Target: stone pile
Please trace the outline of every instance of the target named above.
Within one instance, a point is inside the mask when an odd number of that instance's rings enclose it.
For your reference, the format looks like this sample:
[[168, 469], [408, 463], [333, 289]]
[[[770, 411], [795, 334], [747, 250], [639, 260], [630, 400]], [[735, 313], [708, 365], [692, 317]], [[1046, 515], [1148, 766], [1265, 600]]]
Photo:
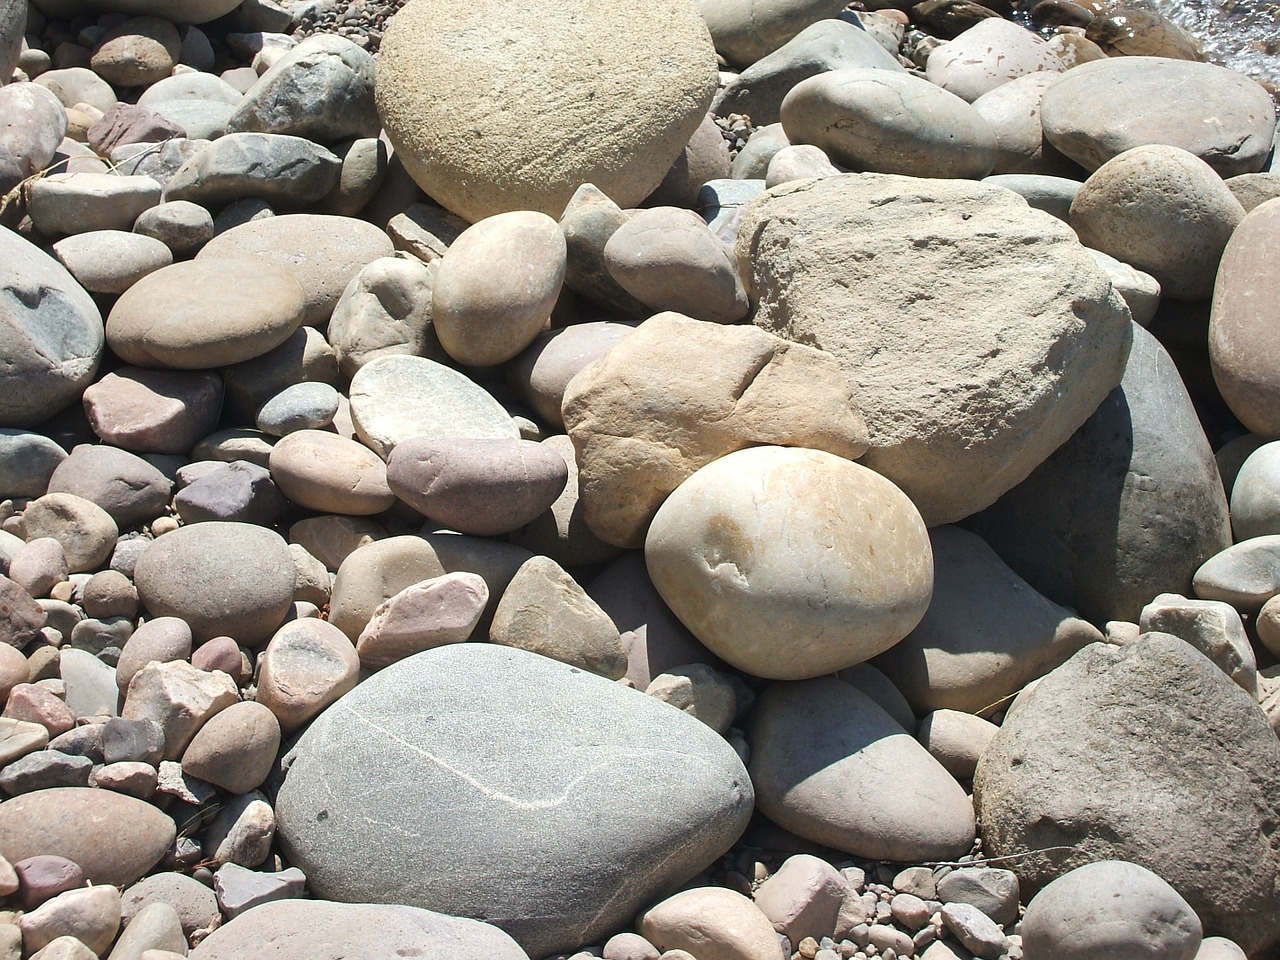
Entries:
[[0, 960], [424, 957], [454, 960], [993, 960], [1266, 958], [1280, 948], [1280, 288], [1280, 194], [1275, 105], [1258, 83], [1200, 58], [1194, 43], [1154, 14], [1120, 37], [1114, 14], [1051, 0], [1036, 7], [1047, 38], [966, 0], [847, 11], [841, 1], [685, 0], [525, 5], [245, 0], [1, 0], [0, 124]]

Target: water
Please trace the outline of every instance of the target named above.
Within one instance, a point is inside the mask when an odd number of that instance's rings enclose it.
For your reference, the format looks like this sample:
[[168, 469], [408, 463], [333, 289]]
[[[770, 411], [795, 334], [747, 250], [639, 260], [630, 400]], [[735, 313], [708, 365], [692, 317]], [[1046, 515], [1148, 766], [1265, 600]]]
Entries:
[[1142, 0], [1141, 5], [1160, 13], [1198, 39], [1203, 44], [1207, 59], [1231, 68], [1263, 82], [1275, 94], [1280, 88], [1280, 3], [1273, 0]]

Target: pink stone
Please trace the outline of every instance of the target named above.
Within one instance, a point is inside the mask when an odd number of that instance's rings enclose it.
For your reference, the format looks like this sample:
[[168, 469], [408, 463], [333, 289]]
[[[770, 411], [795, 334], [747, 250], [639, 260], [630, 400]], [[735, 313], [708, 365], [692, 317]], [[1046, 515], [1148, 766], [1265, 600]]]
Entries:
[[58, 697], [46, 689], [34, 684], [19, 684], [12, 689], [2, 715], [9, 718], [35, 723], [45, 727], [49, 732], [51, 738], [73, 729], [76, 719], [71, 709]]
[[214, 431], [221, 410], [223, 395], [222, 382], [216, 374], [208, 371], [163, 371], [124, 367], [104, 376], [85, 390], [83, 396], [86, 413], [94, 432], [106, 442], [130, 451], [183, 454], [191, 450], [197, 441]]
[[358, 639], [356, 647], [362, 666], [373, 669], [381, 668], [416, 653], [449, 643], [464, 642], [469, 638], [488, 601], [489, 591], [484, 580], [474, 573], [456, 572], [414, 584], [385, 601], [378, 607]]

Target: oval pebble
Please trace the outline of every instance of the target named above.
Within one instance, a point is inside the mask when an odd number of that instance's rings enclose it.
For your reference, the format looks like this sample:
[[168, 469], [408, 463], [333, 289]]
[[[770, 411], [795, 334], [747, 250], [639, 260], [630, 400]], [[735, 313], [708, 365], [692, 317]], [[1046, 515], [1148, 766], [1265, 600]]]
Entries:
[[332, 624], [318, 619], [302, 619], [287, 624], [276, 633], [268, 644], [261, 663], [258, 684], [258, 702], [269, 708], [279, 721], [281, 729], [287, 736], [298, 730], [331, 703], [356, 686], [361, 663], [352, 641]]
[[297, 504], [321, 512], [352, 515], [373, 515], [388, 509], [396, 499], [388, 484], [386, 464], [369, 448], [354, 440], [317, 430], [298, 430], [284, 437], [272, 447], [269, 461], [272, 478], [283, 494]]
[[279, 393], [266, 403], [258, 413], [256, 420], [257, 427], [265, 433], [281, 437], [299, 430], [316, 430], [330, 424], [338, 411], [340, 398], [338, 391], [330, 384], [319, 382], [306, 382], [292, 385]]

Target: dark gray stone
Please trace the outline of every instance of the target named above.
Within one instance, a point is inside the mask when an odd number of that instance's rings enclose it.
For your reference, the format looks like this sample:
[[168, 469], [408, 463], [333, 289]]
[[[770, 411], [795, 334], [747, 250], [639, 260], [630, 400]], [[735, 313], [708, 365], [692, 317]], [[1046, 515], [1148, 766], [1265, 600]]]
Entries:
[[48, 492], [72, 494], [95, 503], [108, 513], [120, 529], [153, 520], [163, 514], [168, 503], [172, 485], [160, 470], [133, 453], [112, 446], [81, 444], [55, 469], [50, 479]]
[[256, 198], [287, 206], [300, 206], [320, 199], [338, 184], [341, 164], [337, 156], [323, 147], [303, 138], [278, 134], [238, 133], [218, 138], [194, 155], [175, 172], [166, 187], [165, 199], [191, 201], [211, 209], [217, 209], [239, 199]]
[[596, 303], [614, 310], [623, 317], [642, 319], [653, 313], [630, 294], [609, 274], [604, 261], [604, 248], [611, 236], [627, 221], [627, 217], [615, 203], [594, 185], [582, 184], [569, 201], [560, 220], [560, 226], [566, 240], [567, 258], [564, 282], [567, 287]]
[[57, 787], [84, 787], [88, 785], [93, 766], [92, 760], [87, 757], [67, 754], [48, 749], [32, 753], [5, 766], [0, 772], [0, 787], [11, 796]]
[[164, 732], [159, 723], [148, 719], [111, 718], [103, 727], [102, 738], [103, 760], [107, 764], [128, 761], [138, 761], [156, 765], [160, 762], [164, 752], [165, 742]]
[[266, 468], [244, 461], [234, 461], [217, 468], [192, 482], [174, 497], [174, 507], [185, 524], [206, 521], [236, 521], [270, 527], [284, 510], [286, 503]]
[[1157, 872], [1193, 906], [1208, 934], [1230, 937], [1252, 956], [1261, 956], [1280, 943], [1280, 744], [1258, 704], [1215, 665], [1185, 642], [1166, 634], [1148, 633], [1122, 648], [1092, 643], [1018, 700], [980, 760], [975, 777], [975, 796], [987, 856], [1021, 855], [1008, 864], [1018, 874], [1024, 898], [1068, 870], [1099, 860], [1127, 860]]
[[67, 458], [67, 453], [55, 442], [42, 434], [0, 427], [0, 499], [16, 497], [36, 498], [46, 494], [49, 480], [57, 466]]
[[47, 748], [66, 754], [87, 757], [96, 765], [105, 763], [103, 740], [105, 723], [93, 723], [77, 727], [50, 740]]
[[317, 896], [353, 901], [381, 899], [486, 919], [508, 932], [535, 958], [599, 941], [627, 924], [639, 908], [673, 891], [730, 847], [745, 827], [753, 802], [752, 785], [734, 750], [708, 727], [669, 705], [539, 655], [485, 643], [443, 646], [402, 660], [370, 678], [327, 710], [299, 740], [277, 799], [278, 837], [289, 861], [304, 869]]
[[1132, 349], [1121, 384], [1078, 431], [1024, 481], [983, 512], [962, 523], [985, 539], [1010, 567], [1048, 598], [1074, 609], [1097, 626], [1114, 619], [1136, 622], [1143, 606], [1160, 593], [1189, 594], [1192, 575], [1203, 562], [1231, 543], [1226, 499], [1214, 459], [1179, 374], [1163, 347], [1135, 324]]

